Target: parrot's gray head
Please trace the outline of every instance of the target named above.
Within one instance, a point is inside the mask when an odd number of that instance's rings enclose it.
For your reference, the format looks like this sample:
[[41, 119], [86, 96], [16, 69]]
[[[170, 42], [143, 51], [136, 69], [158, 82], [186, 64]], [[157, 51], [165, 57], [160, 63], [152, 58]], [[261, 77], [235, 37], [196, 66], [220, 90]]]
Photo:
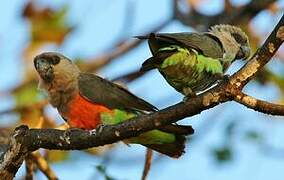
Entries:
[[80, 71], [79, 70], [75, 64], [73, 64], [71, 60], [59, 53], [53, 52], [46, 52], [39, 55], [34, 58], [34, 66], [42, 80], [47, 83], [51, 83], [54, 79], [61, 78], [64, 76], [68, 76], [74, 73], [76, 74]]
[[211, 27], [210, 32], [214, 35], [218, 37], [218, 38], [221, 42], [225, 50], [225, 51], [236, 55], [234, 59], [248, 59], [250, 55], [251, 51], [248, 36], [241, 29], [235, 26], [229, 25], [216, 25]]
[[61, 54], [54, 52], [46, 52], [39, 55], [34, 58], [34, 66], [40, 77], [39, 84], [39, 88], [44, 89], [48, 94], [50, 103], [55, 107], [58, 107], [62, 104], [66, 104], [69, 98], [75, 94], [78, 86], [77, 81], [80, 72], [77, 66], [73, 64], [71, 60]]

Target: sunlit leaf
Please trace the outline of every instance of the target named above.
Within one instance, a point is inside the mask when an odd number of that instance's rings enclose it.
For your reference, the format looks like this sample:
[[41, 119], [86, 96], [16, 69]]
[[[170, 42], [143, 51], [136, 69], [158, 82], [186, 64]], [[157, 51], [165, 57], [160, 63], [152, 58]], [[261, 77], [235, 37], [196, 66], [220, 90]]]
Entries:
[[98, 147], [90, 148], [84, 151], [86, 151], [86, 152], [94, 155], [101, 156], [105, 154], [115, 147], [115, 144], [109, 144], [111, 145], [106, 145]]
[[35, 82], [31, 82], [14, 91], [14, 93], [13, 93], [16, 103], [17, 106], [29, 105], [38, 102], [38, 94], [39, 92], [37, 88], [37, 83]]
[[22, 86], [18, 89], [14, 91], [13, 95], [16, 103], [16, 107], [28, 107], [23, 109], [19, 112], [21, 123], [22, 124], [28, 125], [30, 127], [34, 128], [38, 126], [39, 124], [40, 118], [42, 118], [42, 109], [40, 108], [33, 108], [28, 106], [35, 104], [39, 101], [39, 92], [37, 89], [37, 85], [35, 82], [31, 82]]
[[52, 162], [60, 162], [68, 159], [69, 157], [69, 153], [70, 155], [69, 151], [52, 150], [51, 150], [46, 150], [46, 157], [47, 161]]

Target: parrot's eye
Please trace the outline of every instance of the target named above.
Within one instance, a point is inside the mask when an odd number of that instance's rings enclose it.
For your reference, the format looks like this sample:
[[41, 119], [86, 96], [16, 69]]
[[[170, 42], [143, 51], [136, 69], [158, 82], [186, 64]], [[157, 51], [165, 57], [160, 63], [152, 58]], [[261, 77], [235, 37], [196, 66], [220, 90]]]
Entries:
[[60, 61], [60, 57], [56, 55], [55, 55], [51, 57], [50, 56], [51, 63], [54, 65], [58, 64]]
[[237, 43], [241, 44], [239, 45], [243, 45], [247, 44], [247, 39], [240, 35], [241, 34], [235, 33], [230, 34], [233, 36]]
[[236, 59], [241, 59], [245, 57], [245, 55], [243, 51], [241, 50], [240, 49], [236, 55]]

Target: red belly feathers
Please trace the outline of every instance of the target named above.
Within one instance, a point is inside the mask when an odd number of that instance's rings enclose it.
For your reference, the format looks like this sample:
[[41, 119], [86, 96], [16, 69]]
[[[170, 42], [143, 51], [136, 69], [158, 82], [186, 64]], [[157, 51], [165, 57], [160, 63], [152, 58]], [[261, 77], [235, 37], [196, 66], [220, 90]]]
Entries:
[[75, 99], [70, 102], [68, 106], [69, 106], [69, 111], [68, 113], [64, 113], [64, 117], [67, 118], [67, 121], [70, 127], [74, 127], [89, 130], [97, 128], [97, 126], [101, 123], [100, 114], [103, 112], [112, 112], [111, 110], [104, 106], [99, 104], [95, 104], [85, 99], [85, 98], [78, 94], [75, 98]]

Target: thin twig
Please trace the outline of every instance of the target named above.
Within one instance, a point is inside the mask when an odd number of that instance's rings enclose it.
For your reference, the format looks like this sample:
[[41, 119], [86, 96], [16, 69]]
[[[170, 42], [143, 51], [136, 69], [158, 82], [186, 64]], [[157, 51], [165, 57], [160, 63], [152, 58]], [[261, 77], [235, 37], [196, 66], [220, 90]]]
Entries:
[[125, 83], [129, 83], [138, 78], [144, 75], [147, 72], [143, 72], [139, 70], [138, 70], [131, 72], [117, 77], [111, 80], [114, 81], [121, 81]]
[[147, 176], [149, 173], [151, 167], [151, 163], [153, 154], [153, 150], [152, 150], [148, 148], [146, 150], [145, 160], [143, 172], [141, 180], [146, 180]]
[[224, 0], [224, 10], [227, 14], [228, 13], [232, 12], [233, 8], [234, 8], [230, 0]]
[[31, 160], [30, 153], [25, 159], [26, 173], [25, 180], [33, 180], [34, 169], [34, 165], [32, 159]]
[[40, 151], [36, 151], [32, 153], [30, 154], [32, 155], [30, 155], [32, 159], [36, 164], [39, 169], [44, 173], [49, 180], [56, 180], [58, 179], [54, 172], [50, 167], [48, 163], [44, 158], [39, 152]]

